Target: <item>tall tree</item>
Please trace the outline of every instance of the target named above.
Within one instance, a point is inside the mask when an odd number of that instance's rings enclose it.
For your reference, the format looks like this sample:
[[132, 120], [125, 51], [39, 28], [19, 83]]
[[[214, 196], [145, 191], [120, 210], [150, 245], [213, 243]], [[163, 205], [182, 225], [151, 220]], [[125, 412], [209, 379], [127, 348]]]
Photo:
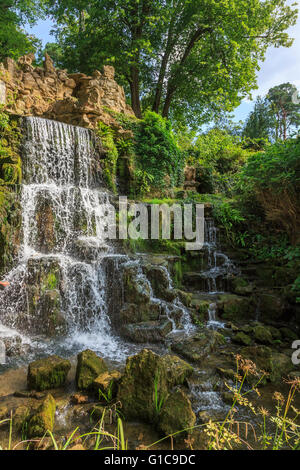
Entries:
[[[57, 39], [67, 52], [67, 61], [74, 57], [74, 64], [83, 71], [90, 72], [90, 67], [108, 62], [115, 64], [120, 79], [129, 86], [132, 105], [137, 116], [141, 115], [141, 108], [149, 107], [166, 117], [171, 116], [178, 120], [187, 119], [192, 123], [196, 118], [201, 122], [211, 119], [213, 113], [234, 108], [256, 85], [256, 72], [268, 46], [290, 46], [292, 42], [285, 30], [296, 22], [297, 14], [296, 6], [288, 6], [286, 0], [82, 0], [48, 0], [49, 10], [58, 20]], [[81, 49], [83, 62], [78, 61]], [[84, 15], [84, 29], [80, 20]]]
[[0, 9], [1, 13], [0, 20], [0, 62], [6, 57], [18, 58], [20, 56], [30, 52], [35, 52], [37, 46], [39, 42], [35, 37], [26, 33], [22, 28], [27, 23], [33, 25], [39, 17], [43, 17], [43, 2], [40, 0], [0, 0]]
[[289, 132], [293, 128], [300, 128], [300, 101], [293, 98], [298, 95], [296, 86], [289, 83], [285, 83], [270, 89], [267, 96], [273, 112], [276, 117], [276, 138], [278, 139], [286, 140]]
[[249, 115], [247, 119], [244, 127], [243, 132], [244, 137], [251, 139], [263, 139], [272, 140], [275, 136], [276, 119], [270, 103], [267, 98], [263, 98], [259, 96], [255, 103], [254, 109]]

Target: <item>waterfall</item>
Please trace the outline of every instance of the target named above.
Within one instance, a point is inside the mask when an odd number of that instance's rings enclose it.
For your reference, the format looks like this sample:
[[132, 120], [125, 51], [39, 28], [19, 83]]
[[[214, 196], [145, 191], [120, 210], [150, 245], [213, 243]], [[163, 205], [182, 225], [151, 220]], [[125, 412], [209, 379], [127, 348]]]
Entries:
[[229, 276], [237, 272], [236, 268], [227, 255], [221, 252], [217, 237], [217, 229], [214, 224], [214, 220], [211, 218], [205, 218], [205, 248], [207, 252], [207, 269], [201, 272], [201, 275], [206, 285], [206, 291], [212, 294], [223, 293], [226, 289], [226, 282]]
[[[17, 266], [7, 275], [6, 280], [11, 284], [6, 290], [0, 293], [0, 319], [6, 326], [33, 335], [56, 336], [60, 334], [66, 336], [64, 347], [93, 347], [104, 355], [116, 359], [124, 356], [126, 351], [112, 331], [107, 309], [106, 273], [104, 263], [105, 257], [113, 255], [111, 247], [105, 241], [104, 215], [110, 209], [109, 196], [102, 184], [96, 156], [95, 145], [92, 132], [86, 129], [40, 118], [29, 117], [24, 119], [25, 139], [23, 147], [23, 181], [21, 197], [22, 217], [22, 242]], [[51, 323], [44, 315], [51, 313]]]

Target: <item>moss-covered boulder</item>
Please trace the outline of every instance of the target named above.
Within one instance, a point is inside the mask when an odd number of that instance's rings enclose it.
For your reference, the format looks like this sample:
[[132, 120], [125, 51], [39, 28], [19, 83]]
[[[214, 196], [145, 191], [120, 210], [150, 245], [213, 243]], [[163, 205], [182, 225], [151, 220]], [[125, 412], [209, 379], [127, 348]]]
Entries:
[[257, 373], [248, 373], [247, 380], [251, 385], [257, 383], [263, 372], [267, 373], [260, 383], [265, 384], [268, 380], [274, 383], [279, 383], [283, 377], [287, 376], [292, 370], [294, 366], [293, 365], [290, 357], [284, 354], [272, 351], [272, 349], [266, 346], [249, 346], [251, 347], [246, 347], [241, 350], [241, 356], [252, 361], [257, 366]]
[[172, 322], [168, 318], [164, 318], [159, 321], [151, 321], [125, 325], [121, 329], [121, 334], [125, 337], [136, 343], [159, 343], [163, 341], [173, 328]]
[[[185, 392], [182, 389], [178, 388], [169, 394], [162, 407], [162, 409], [159, 415], [158, 426], [161, 431], [166, 435], [173, 434], [177, 432], [187, 430], [195, 425], [196, 420], [196, 416], [192, 409], [191, 403]], [[181, 433], [178, 437], [182, 437]]]
[[79, 390], [85, 390], [92, 389], [94, 380], [102, 374], [108, 371], [107, 365], [105, 364], [104, 360], [100, 357], [94, 352], [90, 350], [86, 350], [77, 355], [76, 381], [76, 385]]
[[65, 383], [67, 378], [68, 373], [71, 367], [70, 361], [61, 358], [57, 356], [51, 356], [44, 359], [40, 359], [29, 364], [28, 368], [27, 381], [27, 385], [29, 390], [36, 390], [40, 391], [58, 388], [62, 387]]
[[221, 295], [217, 305], [218, 309], [219, 316], [224, 319], [233, 321], [245, 319], [254, 319], [256, 315], [256, 306], [254, 300], [250, 297], [245, 297], [229, 294]]
[[239, 332], [232, 338], [233, 342], [238, 344], [246, 346], [250, 346], [252, 342], [252, 338], [243, 332]]
[[53, 431], [54, 421], [55, 417], [56, 405], [55, 401], [52, 395], [48, 394], [46, 398], [40, 406], [37, 411], [34, 415], [30, 420], [28, 424], [28, 435], [30, 438], [35, 437], [41, 437], [48, 431]]
[[190, 337], [178, 340], [172, 344], [172, 350], [181, 355], [187, 360], [192, 362], [201, 364], [204, 359], [209, 354], [217, 349], [219, 345], [224, 345], [226, 341], [223, 335], [216, 331], [204, 328], [198, 333]]
[[271, 333], [269, 329], [268, 328], [261, 325], [259, 325], [253, 328], [253, 333], [255, 341], [262, 344], [268, 345], [272, 345], [273, 341], [273, 338]]
[[293, 331], [290, 329], [286, 327], [284, 327], [280, 329], [280, 333], [281, 333], [283, 339], [288, 342], [292, 342], [299, 339], [299, 335], [298, 335]]
[[122, 412], [126, 419], [139, 419], [148, 423], [156, 422], [158, 413], [157, 407], [157, 403], [166, 399], [169, 393], [174, 386], [183, 384], [192, 373], [193, 369], [190, 365], [176, 356], [168, 355], [162, 357], [149, 350], [145, 349], [138, 354], [127, 359], [125, 371], [120, 384], [117, 398], [122, 404]]
[[247, 296], [252, 294], [254, 290], [254, 285], [249, 283], [243, 278], [239, 277], [235, 277], [231, 282], [231, 288], [232, 292], [238, 295]]

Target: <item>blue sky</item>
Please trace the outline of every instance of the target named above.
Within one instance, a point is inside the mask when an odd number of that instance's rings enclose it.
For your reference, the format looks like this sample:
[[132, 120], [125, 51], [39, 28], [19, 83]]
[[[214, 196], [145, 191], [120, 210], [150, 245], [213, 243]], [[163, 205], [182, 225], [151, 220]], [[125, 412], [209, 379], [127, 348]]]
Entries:
[[[270, 88], [285, 82], [290, 82], [296, 85], [300, 91], [300, 18], [298, 18], [297, 25], [289, 29], [289, 33], [291, 37], [295, 38], [294, 45], [290, 48], [270, 48], [267, 53], [265, 61], [261, 65], [260, 71], [258, 73], [258, 90], [253, 90], [252, 95], [254, 100], [259, 95], [265, 95]], [[27, 30], [43, 41], [44, 46], [48, 42], [53, 42], [54, 38], [49, 34], [53, 24], [50, 19], [45, 21], [41, 21], [34, 27]], [[253, 108], [253, 101], [244, 100], [240, 106], [235, 111], [235, 120], [245, 120], [249, 113]], [[299, 3], [291, 0], [289, 3]]]

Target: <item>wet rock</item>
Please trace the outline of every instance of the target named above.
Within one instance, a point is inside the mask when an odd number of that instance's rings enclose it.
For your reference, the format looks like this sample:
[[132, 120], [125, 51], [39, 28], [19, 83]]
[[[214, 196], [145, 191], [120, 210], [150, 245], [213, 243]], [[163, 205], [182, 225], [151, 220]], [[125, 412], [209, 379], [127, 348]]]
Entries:
[[[181, 388], [177, 388], [177, 389], [171, 392], [164, 403], [161, 411], [159, 415], [158, 427], [166, 436], [175, 433], [179, 431], [183, 431], [194, 426], [196, 421], [196, 416], [192, 409], [191, 403], [189, 399], [185, 393]], [[182, 437], [183, 433], [181, 435], [177, 437]]]
[[121, 330], [121, 334], [125, 337], [136, 343], [159, 343], [171, 332], [173, 327], [172, 322], [167, 319], [159, 322], [145, 322], [134, 324], [125, 325]]
[[168, 395], [174, 386], [183, 384], [193, 371], [191, 366], [176, 356], [168, 355], [162, 357], [146, 349], [136, 355], [128, 358], [126, 364], [125, 372], [120, 384], [117, 398], [122, 404], [122, 412], [127, 419], [139, 419], [143, 421], [152, 423], [157, 421], [157, 412], [155, 404], [155, 389], [157, 392], [157, 396], [166, 399]]
[[231, 282], [231, 289], [234, 294], [245, 296], [249, 295], [253, 295], [252, 294], [255, 288], [253, 284], [249, 284], [246, 280], [240, 277], [235, 277]]
[[[111, 372], [106, 372], [100, 375], [94, 380], [93, 385], [93, 389], [99, 394], [99, 390], [104, 393], [105, 396], [109, 398], [113, 398], [116, 396], [119, 383], [122, 375], [119, 371], [109, 371]], [[98, 397], [101, 398], [101, 395]]]
[[100, 375], [108, 371], [105, 361], [94, 352], [90, 350], [86, 350], [77, 355], [76, 381], [77, 387], [80, 390], [88, 390], [93, 388], [93, 383], [96, 378]]
[[172, 302], [177, 296], [176, 290], [173, 290], [170, 286], [170, 279], [169, 274], [167, 269], [161, 266], [154, 266], [148, 265], [144, 267], [147, 277], [150, 281], [155, 297], [160, 298], [168, 302]]
[[262, 344], [268, 345], [272, 345], [273, 341], [273, 338], [271, 333], [267, 327], [261, 326], [257, 326], [253, 329], [253, 333], [255, 341]]
[[219, 314], [223, 319], [235, 321], [239, 321], [243, 319], [255, 318], [256, 312], [256, 307], [252, 299], [229, 294], [220, 295], [220, 299], [217, 305]]
[[54, 421], [55, 417], [56, 405], [55, 401], [51, 394], [48, 394], [46, 398], [37, 411], [37, 412], [30, 420], [28, 424], [28, 437], [40, 437], [44, 435], [48, 431], [53, 431]]
[[256, 296], [259, 307], [260, 317], [263, 321], [267, 322], [268, 320], [272, 320], [272, 321], [280, 319], [283, 316], [285, 308], [285, 304], [282, 298], [272, 293], [268, 293], [258, 294], [257, 292]]
[[235, 343], [247, 346], [251, 345], [252, 341], [250, 337], [246, 334], [242, 332], [238, 332], [232, 339], [234, 343], [235, 341]]
[[221, 377], [223, 377], [227, 379], [234, 380], [236, 377], [236, 371], [232, 370], [234, 369], [229, 369], [217, 368], [217, 371]]
[[57, 356], [50, 356], [50, 357], [32, 362], [28, 367], [27, 381], [28, 389], [30, 390], [34, 389], [35, 390], [42, 391], [50, 389], [60, 388], [65, 384], [69, 370], [71, 369], [71, 363], [67, 360], [61, 358]]
[[198, 363], [197, 362], [201, 363], [204, 358], [213, 351], [219, 346], [226, 343], [225, 337], [216, 331], [212, 330], [203, 329], [202, 331], [186, 339], [177, 341], [172, 344], [172, 350], [181, 355], [186, 359], [192, 362]]
[[175, 291], [176, 295], [185, 307], [191, 307], [192, 305], [192, 294], [188, 292], [183, 291], [179, 289], [176, 289]]

